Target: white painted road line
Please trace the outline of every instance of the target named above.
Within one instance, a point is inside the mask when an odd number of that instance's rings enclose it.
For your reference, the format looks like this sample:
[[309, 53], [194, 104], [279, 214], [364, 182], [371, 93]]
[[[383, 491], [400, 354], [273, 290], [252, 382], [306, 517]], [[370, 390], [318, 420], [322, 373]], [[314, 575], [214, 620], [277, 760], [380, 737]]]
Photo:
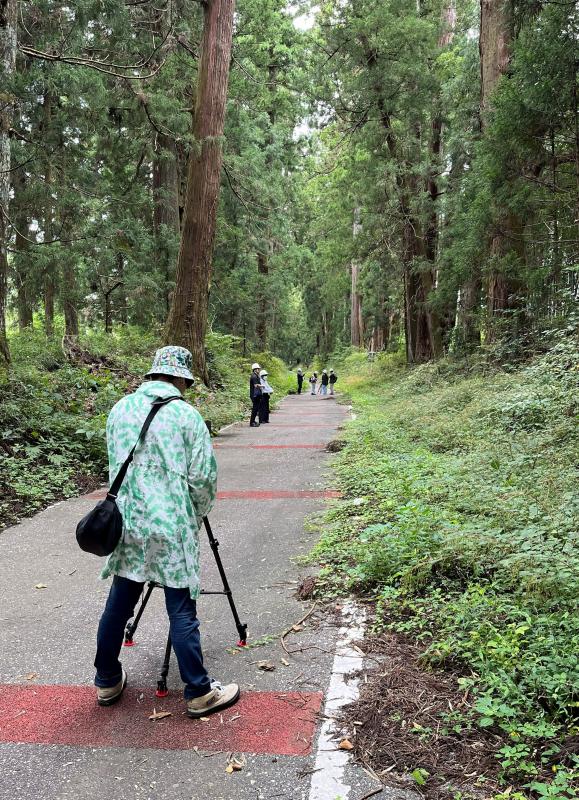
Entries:
[[334, 718], [341, 708], [357, 699], [359, 695], [357, 678], [346, 678], [353, 672], [359, 671], [363, 665], [363, 658], [352, 646], [353, 642], [358, 641], [364, 637], [366, 617], [365, 612], [349, 600], [344, 605], [342, 611], [344, 623], [339, 631], [335, 658], [323, 713], [325, 718], [320, 732], [310, 790], [309, 800], [347, 800], [351, 788], [344, 783], [344, 770], [349, 758], [348, 751], [338, 749], [338, 743], [333, 737], [335, 729]]

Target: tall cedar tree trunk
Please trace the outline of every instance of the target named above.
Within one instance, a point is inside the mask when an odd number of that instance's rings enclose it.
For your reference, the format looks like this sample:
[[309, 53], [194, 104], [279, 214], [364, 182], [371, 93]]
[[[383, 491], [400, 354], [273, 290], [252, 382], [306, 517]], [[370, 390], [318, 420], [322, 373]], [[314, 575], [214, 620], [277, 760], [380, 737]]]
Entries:
[[[438, 206], [438, 200], [440, 193], [437, 177], [443, 169], [440, 162], [442, 145], [443, 122], [441, 104], [441, 99], [438, 95], [435, 100], [435, 107], [431, 127], [430, 152], [430, 168], [427, 183], [427, 191], [430, 198], [431, 204], [426, 233], [426, 258], [432, 265], [431, 275], [428, 279], [434, 287], [436, 280], [436, 263], [438, 248], [440, 217]], [[429, 326], [433, 352], [435, 358], [443, 354], [443, 339], [446, 339], [449, 332], [447, 322], [451, 317], [450, 313], [445, 313], [440, 321], [438, 313], [431, 310], [429, 316]], [[438, 41], [438, 46], [441, 50], [450, 45], [453, 39], [456, 20], [456, 11], [453, 0], [443, 9], [441, 22], [442, 28]]]
[[165, 331], [165, 342], [187, 347], [193, 354], [193, 370], [207, 382], [204, 345], [207, 323], [209, 291], [222, 159], [221, 138], [223, 134], [233, 30], [235, 0], [207, 0], [204, 6], [204, 25], [198, 73], [196, 106], [193, 123], [194, 144], [189, 160], [187, 190], [180, 249], [177, 267], [175, 292]]
[[[359, 272], [360, 266], [354, 259], [351, 264], [351, 308], [350, 312], [351, 330], [351, 344], [356, 347], [361, 347], [363, 343], [362, 299], [358, 289]], [[354, 241], [361, 231], [362, 227], [360, 220], [360, 207], [354, 209], [353, 235]]]
[[[62, 279], [60, 289], [60, 301], [64, 316], [65, 327], [63, 339], [63, 352], [68, 356], [75, 348], [79, 333], [78, 308], [78, 284], [76, 270], [76, 254], [72, 248], [61, 255], [62, 273]], [[62, 213], [62, 220], [60, 227], [62, 238], [67, 239], [72, 238], [72, 222], [65, 209]]]
[[[269, 212], [266, 213], [265, 225], [266, 239], [264, 250], [258, 253], [258, 285], [256, 335], [260, 350], [267, 350], [268, 295], [269, 260], [274, 251], [274, 244], [271, 238], [270, 229]], [[276, 121], [275, 108], [275, 88], [277, 77], [277, 66], [274, 62], [276, 56], [272, 45], [269, 49], [268, 81], [270, 89], [269, 105], [267, 111], [269, 122], [269, 129], [267, 139], [267, 149], [265, 162], [267, 174], [271, 174], [273, 167], [274, 126]]]
[[160, 268], [165, 278], [165, 294], [166, 310], [168, 314], [172, 295], [170, 285], [174, 279], [171, 255], [171, 248], [167, 246], [167, 238], [172, 233], [178, 236], [180, 232], [179, 197], [179, 179], [177, 147], [174, 138], [158, 132], [155, 137], [154, 148], [153, 175], [153, 231], [156, 244], [156, 250]]
[[408, 363], [421, 363], [433, 359], [436, 354], [432, 336], [434, 329], [431, 312], [427, 309], [427, 297], [433, 287], [431, 271], [417, 272], [413, 267], [414, 262], [423, 258], [425, 254], [425, 242], [419, 233], [418, 222], [411, 213], [410, 199], [418, 190], [416, 177], [412, 175], [409, 163], [406, 167], [400, 199], [400, 207], [403, 220], [403, 245], [402, 258], [404, 270], [404, 296], [406, 345], [406, 354]]
[[25, 201], [23, 196], [26, 190], [26, 176], [23, 169], [18, 169], [13, 175], [14, 199], [13, 203], [15, 222], [15, 253], [13, 265], [16, 278], [18, 321], [20, 331], [33, 326], [33, 310], [30, 298], [31, 294], [29, 260], [29, 223]]
[[77, 281], [72, 256], [67, 255], [64, 260], [62, 276], [61, 299], [65, 322], [65, 331], [63, 339], [63, 345], [66, 353], [69, 347], [75, 343], [78, 338], [79, 330], [77, 304]]
[[[54, 302], [56, 290], [56, 278], [58, 265], [52, 258], [45, 271], [43, 291], [44, 297], [44, 329], [47, 337], [52, 337], [54, 332]], [[44, 241], [52, 241], [53, 233], [53, 215], [52, 184], [53, 178], [52, 171], [51, 156], [48, 151], [44, 177], [45, 181], [46, 197], [44, 212]], [[47, 92], [44, 97], [43, 110], [43, 135], [46, 139], [51, 127], [53, 97]]]
[[267, 300], [265, 286], [269, 272], [268, 255], [261, 250], [257, 255], [258, 279], [257, 294], [256, 337], [259, 350], [265, 350], [267, 346]]
[[[480, 0], [480, 35], [479, 39], [481, 82], [481, 125], [483, 132], [486, 126], [486, 114], [492, 106], [492, 94], [499, 79], [509, 65], [513, 35], [512, 0]], [[504, 317], [520, 307], [520, 283], [515, 276], [506, 274], [495, 267], [495, 263], [510, 255], [518, 259], [524, 259], [524, 251], [522, 242], [523, 222], [517, 215], [504, 211], [496, 222], [490, 245], [490, 255], [493, 265], [489, 276], [487, 290], [487, 309], [489, 317], [487, 336], [488, 341], [492, 341], [496, 336], [496, 319]]]
[[[402, 164], [403, 169], [397, 172], [396, 181], [399, 194], [399, 206], [402, 223], [402, 255], [404, 298], [404, 325], [406, 345], [406, 355], [408, 363], [417, 363], [431, 360], [440, 354], [440, 331], [437, 317], [428, 306], [428, 297], [434, 286], [434, 277], [429, 269], [420, 273], [414, 270], [415, 260], [425, 259], [425, 236], [420, 234], [420, 225], [411, 208], [411, 198], [420, 196], [418, 183], [413, 173], [414, 165], [404, 160]], [[383, 87], [380, 78], [375, 85], [375, 90], [381, 123], [385, 131], [386, 142], [390, 156], [396, 162], [399, 158], [397, 139], [391, 126], [390, 114], [386, 107], [382, 91]], [[376, 58], [368, 42], [365, 42], [365, 53], [368, 66], [376, 66]]]
[[11, 81], [16, 66], [17, 32], [17, 0], [0, 0], [0, 83], [3, 93], [0, 99], [0, 365], [9, 363], [10, 356], [6, 334], [6, 323], [5, 314], [7, 295], [8, 262], [7, 257], [9, 233], [8, 214], [10, 195], [10, 171], [11, 165], [10, 136], [14, 107], [13, 97], [9, 95], [6, 89], [7, 82]]

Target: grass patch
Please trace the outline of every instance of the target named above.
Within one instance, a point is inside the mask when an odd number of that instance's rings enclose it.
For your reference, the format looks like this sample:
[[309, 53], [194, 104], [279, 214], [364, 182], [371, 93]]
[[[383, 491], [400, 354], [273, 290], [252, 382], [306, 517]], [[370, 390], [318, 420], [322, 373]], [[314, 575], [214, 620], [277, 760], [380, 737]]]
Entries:
[[[448, 361], [404, 371], [395, 357], [385, 356], [370, 366], [357, 355], [347, 357], [341, 368], [342, 388], [349, 392], [357, 415], [345, 433], [346, 446], [335, 458], [336, 485], [345, 498], [328, 512], [315, 557], [325, 565], [319, 578], [326, 591], [340, 593], [346, 587], [378, 599], [377, 628], [387, 628], [420, 643], [423, 667], [458, 673], [460, 690], [468, 694], [475, 726], [501, 738], [496, 754], [502, 783], [536, 797], [575, 798], [579, 766], [579, 574], [577, 481], [579, 353], [575, 337], [566, 332], [549, 352], [517, 371], [471, 372]], [[354, 373], [346, 376], [348, 361], [354, 362]]]

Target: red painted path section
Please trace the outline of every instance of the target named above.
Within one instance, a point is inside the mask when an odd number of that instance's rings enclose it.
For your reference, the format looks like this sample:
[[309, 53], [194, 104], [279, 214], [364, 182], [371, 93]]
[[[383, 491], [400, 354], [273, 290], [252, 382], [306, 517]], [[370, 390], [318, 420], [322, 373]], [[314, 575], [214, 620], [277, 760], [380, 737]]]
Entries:
[[[322, 693], [288, 692], [256, 692], [243, 694], [236, 705], [203, 721], [188, 719], [184, 713], [184, 703], [179, 693], [159, 700], [150, 689], [127, 689], [119, 703], [109, 708], [101, 708], [96, 704], [95, 689], [89, 686], [57, 685], [0, 685], [0, 742], [89, 747], [122, 747], [179, 750], [198, 748], [205, 751], [229, 751], [281, 755], [306, 755], [310, 753], [322, 697]], [[148, 720], [154, 709], [173, 712], [171, 716], [157, 722]]]

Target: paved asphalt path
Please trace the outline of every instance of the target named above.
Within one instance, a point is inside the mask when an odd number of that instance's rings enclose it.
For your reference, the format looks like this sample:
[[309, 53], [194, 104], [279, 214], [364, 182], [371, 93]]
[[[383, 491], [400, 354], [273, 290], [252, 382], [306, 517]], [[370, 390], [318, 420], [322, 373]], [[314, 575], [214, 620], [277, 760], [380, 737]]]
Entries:
[[[305, 529], [305, 519], [325, 508], [324, 477], [330, 456], [323, 450], [347, 416], [347, 410], [333, 400], [306, 395], [285, 397], [269, 423], [253, 430], [246, 424], [233, 425], [214, 440], [219, 467], [219, 498], [210, 517], [241, 618], [248, 623], [251, 647], [241, 651], [234, 647], [237, 635], [224, 597], [203, 596], [198, 603], [205, 660], [213, 676], [224, 682], [239, 681], [243, 695], [239, 705], [201, 722], [183, 717], [182, 684], [173, 658], [169, 677], [170, 697], [161, 701], [153, 695], [168, 629], [161, 590], [155, 590], [136, 634], [136, 647], [123, 649], [121, 656], [129, 676], [129, 688], [120, 703], [109, 709], [97, 708], [92, 685], [95, 631], [109, 587], [97, 578], [101, 561], [78, 550], [74, 538], [75, 522], [95, 504], [95, 494], [60, 503], [0, 535], [0, 800], [183, 800], [308, 799], [323, 697], [329, 683], [339, 616], [314, 614], [286, 639], [291, 656], [282, 651], [279, 635], [303, 617], [312, 604], [294, 599], [296, 587], [309, 570], [298, 562], [312, 547], [315, 535]], [[221, 589], [212, 554], [205, 541], [202, 572], [204, 589]], [[376, 786], [351, 765], [346, 769], [352, 800]], [[246, 762], [241, 772], [225, 772], [230, 752]], [[172, 715], [156, 722], [148, 720], [153, 711], [170, 710]], [[270, 659], [276, 670], [262, 671], [257, 662]]]

